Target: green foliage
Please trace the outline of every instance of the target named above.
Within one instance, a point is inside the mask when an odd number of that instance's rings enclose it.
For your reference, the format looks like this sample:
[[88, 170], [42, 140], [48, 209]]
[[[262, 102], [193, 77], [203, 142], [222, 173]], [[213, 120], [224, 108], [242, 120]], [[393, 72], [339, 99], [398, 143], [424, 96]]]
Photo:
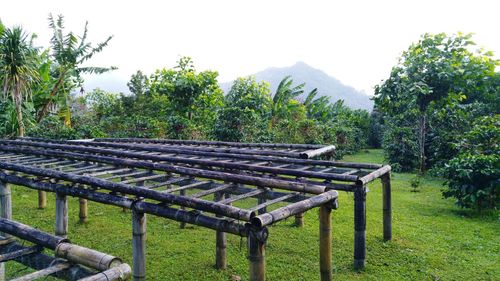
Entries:
[[52, 115], [44, 119], [34, 127], [28, 130], [28, 135], [32, 137], [36, 137], [54, 139], [79, 139], [79, 134], [76, 130], [65, 125], [58, 116]]
[[67, 103], [70, 92], [76, 88], [81, 86], [83, 82], [81, 74], [101, 74], [116, 69], [116, 67], [95, 67], [85, 65], [87, 61], [106, 47], [112, 38], [112, 36], [94, 46], [89, 42], [87, 42], [88, 30], [88, 23], [85, 24], [84, 30], [82, 35], [78, 36], [71, 32], [65, 33], [64, 26], [64, 17], [60, 14], [56, 19], [49, 13], [49, 26], [52, 30], [53, 34], [50, 43], [50, 74], [45, 81], [44, 89], [49, 89], [49, 91], [41, 91], [37, 97], [36, 101], [38, 110], [38, 122], [49, 114], [49, 109], [56, 104], [59, 113], [63, 113], [65, 125], [71, 126], [71, 112]]
[[[218, 84], [217, 79], [218, 73], [214, 71], [204, 71], [198, 73], [194, 67], [192, 60], [188, 57], [183, 57], [178, 61], [178, 65], [172, 69], [166, 69], [158, 70], [147, 80], [149, 89], [145, 91], [151, 96], [165, 96], [169, 103], [169, 115], [175, 115], [174, 118], [168, 118], [171, 127], [175, 129], [172, 133], [176, 136], [186, 138], [206, 138], [209, 134], [212, 128], [216, 118], [216, 110], [222, 103], [223, 97], [223, 93]], [[187, 118], [189, 126], [181, 125], [181, 123], [185, 123], [184, 118]], [[136, 83], [133, 80], [138, 77], [134, 76], [129, 84]], [[177, 130], [181, 129], [188, 130], [183, 132]]]
[[493, 117], [484, 117], [478, 120], [471, 131], [467, 133], [458, 145], [460, 151], [459, 155], [450, 160], [443, 169], [443, 174], [446, 179], [447, 189], [442, 193], [446, 197], [453, 197], [457, 199], [456, 203], [461, 207], [478, 209], [479, 210], [491, 208], [496, 208], [500, 202], [500, 114]]
[[[417, 153], [404, 153], [408, 157], [416, 157], [421, 172], [425, 171], [428, 165], [442, 164], [456, 154], [449, 145], [451, 141], [470, 129], [470, 120], [477, 118], [478, 111], [468, 111], [467, 106], [474, 103], [481, 104], [495, 112], [500, 108], [498, 103], [499, 77], [494, 68], [500, 63], [492, 57], [492, 53], [481, 50], [472, 50], [473, 43], [470, 35], [459, 34], [451, 36], [442, 33], [434, 35], [426, 34], [416, 43], [411, 45], [408, 50], [404, 52], [397, 65], [393, 67], [389, 78], [375, 88], [375, 107], [383, 116], [388, 127], [385, 134], [394, 135], [398, 128], [406, 128], [406, 132], [412, 132], [415, 136], [410, 139], [417, 144]], [[387, 156], [396, 156], [388, 159], [390, 163], [399, 165], [403, 170], [414, 170], [415, 159], [407, 160], [403, 157], [397, 157], [398, 153], [394, 151], [389, 151]], [[401, 150], [399, 145], [386, 145], [385, 148]], [[390, 141], [391, 136], [383, 138]], [[414, 148], [414, 143], [407, 147]]]
[[14, 127], [10, 126], [10, 129], [16, 129], [16, 134], [23, 137], [25, 133], [25, 123], [23, 119], [23, 102], [30, 100], [31, 86], [38, 78], [37, 68], [36, 64], [37, 50], [32, 43], [33, 35], [31, 39], [28, 39], [29, 35], [20, 27], [8, 28], [2, 28], [0, 39], [0, 77], [2, 94], [2, 98], [4, 102], [11, 96], [15, 109], [17, 126]]
[[418, 174], [410, 180], [410, 185], [412, 188], [412, 192], [418, 192], [421, 184], [421, 175]]
[[406, 127], [389, 126], [384, 135], [384, 150], [386, 157], [390, 162], [393, 170], [398, 171], [412, 171], [416, 169], [418, 165], [418, 142], [416, 138], [416, 135], [412, 128]]
[[227, 141], [254, 142], [265, 142], [269, 137], [269, 130], [268, 124], [271, 113], [272, 100], [270, 94], [269, 86], [266, 82], [257, 83], [254, 77], [248, 77], [244, 78], [238, 78], [234, 83], [224, 100], [224, 105], [218, 112], [217, 119], [215, 123], [214, 132], [215, 137], [220, 140]]

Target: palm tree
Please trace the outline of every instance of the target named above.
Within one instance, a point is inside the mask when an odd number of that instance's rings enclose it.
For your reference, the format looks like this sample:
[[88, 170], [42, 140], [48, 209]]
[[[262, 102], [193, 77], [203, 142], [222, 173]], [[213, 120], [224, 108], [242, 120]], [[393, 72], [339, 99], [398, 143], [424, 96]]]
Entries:
[[279, 85], [273, 98], [272, 113], [271, 111], [273, 120], [280, 117], [286, 117], [292, 110], [293, 112], [293, 107], [297, 105], [297, 103], [290, 103], [290, 101], [303, 93], [304, 91], [305, 82], [296, 86], [292, 86], [293, 84], [293, 79], [291, 79], [291, 76], [285, 76], [281, 81]]
[[28, 34], [23, 31], [21, 27], [15, 27], [11, 29], [2, 27], [3, 32], [0, 36], [0, 77], [2, 80], [4, 97], [11, 96], [13, 102], [15, 106], [18, 126], [18, 136], [23, 137], [25, 134], [25, 128], [23, 120], [22, 105], [24, 99], [27, 99], [30, 90], [30, 86], [38, 77], [36, 61], [37, 49], [33, 47], [32, 40], [28, 40]]
[[82, 36], [77, 36], [70, 32], [64, 35], [64, 19], [61, 14], [55, 20], [51, 13], [49, 16], [49, 26], [53, 31], [53, 36], [50, 41], [51, 45], [51, 55], [54, 61], [52, 70], [55, 80], [49, 94], [49, 98], [44, 101], [38, 113], [37, 121], [41, 121], [49, 112], [49, 110], [57, 101], [61, 106], [58, 111], [63, 117], [66, 125], [70, 126], [70, 119], [69, 108], [67, 103], [69, 92], [82, 84], [81, 74], [100, 74], [117, 68], [115, 67], [81, 67], [83, 63], [90, 59], [96, 54], [102, 51], [108, 44], [112, 37], [111, 35], [104, 41], [93, 47], [91, 43], [86, 42], [88, 30], [88, 23], [85, 24], [84, 32]]

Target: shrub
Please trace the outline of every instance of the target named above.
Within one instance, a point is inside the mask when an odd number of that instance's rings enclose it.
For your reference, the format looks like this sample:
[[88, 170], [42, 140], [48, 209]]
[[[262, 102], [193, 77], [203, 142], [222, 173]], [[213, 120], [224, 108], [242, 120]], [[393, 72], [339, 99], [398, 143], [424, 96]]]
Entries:
[[443, 192], [444, 197], [453, 197], [457, 199], [456, 204], [465, 208], [473, 208], [479, 210], [492, 208], [496, 208], [500, 201], [500, 114], [493, 117], [486, 117], [479, 119], [470, 132], [466, 134], [462, 142], [458, 144], [461, 153], [446, 164], [442, 172], [444, 177], [447, 179], [445, 183], [447, 187]]
[[394, 171], [414, 171], [418, 165], [418, 143], [416, 139], [416, 135], [411, 127], [390, 127], [386, 132], [384, 138], [384, 149], [386, 156]]

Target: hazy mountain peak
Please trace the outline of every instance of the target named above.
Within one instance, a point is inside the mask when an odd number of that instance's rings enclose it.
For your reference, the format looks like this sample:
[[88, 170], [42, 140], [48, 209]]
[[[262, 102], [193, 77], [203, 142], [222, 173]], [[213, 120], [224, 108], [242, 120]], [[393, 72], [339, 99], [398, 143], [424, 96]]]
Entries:
[[[266, 81], [270, 83], [271, 87], [271, 92], [274, 93], [280, 82], [284, 77], [290, 75], [293, 80], [295, 85], [302, 83], [306, 83], [305, 88], [305, 93], [309, 93], [312, 89], [317, 88], [319, 96], [326, 96], [330, 97], [330, 101], [334, 102], [342, 98], [346, 105], [352, 108], [361, 109], [372, 110], [373, 106], [373, 102], [368, 95], [361, 91], [359, 91], [350, 86], [344, 84], [334, 77], [330, 76], [322, 70], [313, 67], [302, 61], [298, 61], [294, 65], [287, 67], [271, 67], [257, 73], [253, 74], [257, 81]], [[231, 86], [232, 82], [221, 83], [221, 88], [227, 93]]]

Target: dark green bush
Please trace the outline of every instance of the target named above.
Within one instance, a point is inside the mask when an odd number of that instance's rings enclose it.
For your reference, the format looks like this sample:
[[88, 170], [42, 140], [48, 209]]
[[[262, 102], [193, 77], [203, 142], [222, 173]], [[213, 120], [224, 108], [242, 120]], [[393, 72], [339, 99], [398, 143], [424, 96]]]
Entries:
[[385, 134], [383, 143], [384, 147], [384, 151], [387, 159], [391, 165], [394, 171], [412, 171], [416, 169], [418, 165], [418, 145], [413, 128], [405, 127], [389, 127]]
[[472, 130], [464, 136], [463, 140], [457, 145], [461, 151], [459, 155], [449, 161], [442, 170], [442, 174], [447, 180], [445, 184], [447, 188], [442, 192], [445, 197], [455, 197], [457, 205], [467, 208], [471, 208], [479, 210], [485, 209], [496, 208], [500, 202], [500, 114], [493, 117], [485, 117], [478, 120]]

